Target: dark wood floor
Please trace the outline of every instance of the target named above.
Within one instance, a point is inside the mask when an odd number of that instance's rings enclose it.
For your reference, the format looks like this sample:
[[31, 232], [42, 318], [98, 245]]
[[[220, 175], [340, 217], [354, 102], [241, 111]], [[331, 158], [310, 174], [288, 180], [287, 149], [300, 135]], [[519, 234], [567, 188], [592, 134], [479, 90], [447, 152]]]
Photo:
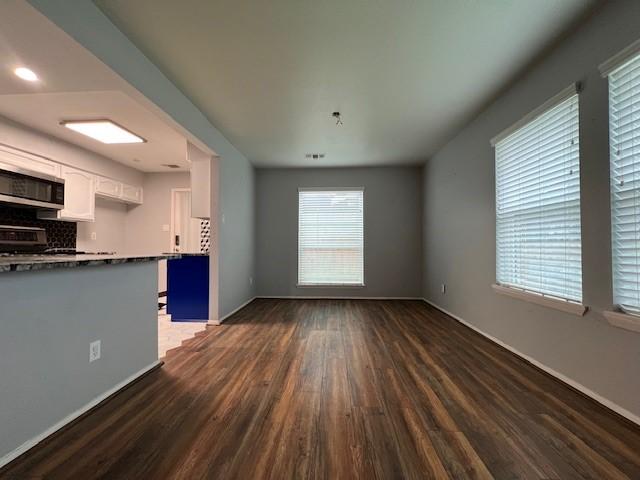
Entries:
[[549, 377], [436, 310], [418, 301], [256, 300], [221, 327], [213, 327], [167, 355], [166, 364], [60, 434], [38, 446], [4, 470], [0, 478], [94, 479], [198, 479], [387, 478], [605, 479], [640, 478], [640, 430]]

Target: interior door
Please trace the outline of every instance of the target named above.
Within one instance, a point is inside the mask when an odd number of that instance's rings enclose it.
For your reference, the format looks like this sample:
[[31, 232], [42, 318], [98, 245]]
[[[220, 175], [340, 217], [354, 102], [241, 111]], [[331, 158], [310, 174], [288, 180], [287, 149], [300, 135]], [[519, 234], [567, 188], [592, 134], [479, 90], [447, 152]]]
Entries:
[[173, 252], [188, 253], [200, 253], [200, 220], [191, 217], [191, 191], [187, 189], [177, 189], [172, 191], [172, 230], [171, 247]]

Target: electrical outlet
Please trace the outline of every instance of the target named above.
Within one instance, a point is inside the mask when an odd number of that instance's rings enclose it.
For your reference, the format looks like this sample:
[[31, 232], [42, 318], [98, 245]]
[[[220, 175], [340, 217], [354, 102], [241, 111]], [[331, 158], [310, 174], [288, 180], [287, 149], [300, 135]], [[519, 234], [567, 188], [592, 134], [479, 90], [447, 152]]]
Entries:
[[221, 216], [221, 223], [223, 223], [224, 225], [225, 221], [225, 216], [223, 213]]
[[94, 232], [91, 232], [91, 240], [93, 240], [93, 241], [97, 240], [97, 234], [94, 230]]
[[168, 224], [164, 224], [161, 226], [161, 230], [164, 232], [169, 232], [170, 230], [170, 225]]
[[100, 359], [101, 355], [101, 340], [97, 340], [95, 341], [90, 343], [89, 361], [92, 362], [97, 360]]
[[441, 284], [441, 293], [444, 294], [446, 293], [446, 284], [442, 283], [444, 284]]

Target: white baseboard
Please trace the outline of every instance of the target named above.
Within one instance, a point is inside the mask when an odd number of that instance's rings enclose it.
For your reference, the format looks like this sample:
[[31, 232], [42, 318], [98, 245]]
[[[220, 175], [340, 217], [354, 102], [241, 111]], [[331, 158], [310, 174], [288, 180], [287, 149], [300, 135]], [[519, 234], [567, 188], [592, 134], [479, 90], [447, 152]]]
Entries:
[[0, 467], [2, 467], [35, 446], [42, 441], [79, 417], [141, 376], [163, 363], [159, 360], [135, 373], [72, 413], [67, 416], [41, 433], [25, 442], [17, 448], [0, 458]]
[[499, 345], [528, 362], [591, 398], [602, 405], [624, 417], [634, 423], [640, 426], [640, 417], [593, 391], [576, 381], [553, 369], [533, 358], [521, 352], [509, 345], [477, 328], [477, 327], [425, 298], [421, 299], [426, 303], [437, 309], [480, 334], [491, 341]]
[[250, 303], [257, 298], [262, 298], [260, 297], [256, 297], [254, 296], [244, 303], [218, 320], [210, 320], [206, 323], [209, 325], [219, 326], [220, 325], [228, 318], [246, 306]]
[[319, 300], [328, 299], [359, 300], [415, 300], [420, 301], [425, 300], [421, 297], [376, 297], [354, 296], [326, 296], [322, 295], [318, 296], [283, 296], [257, 296], [254, 298], [265, 299], [315, 299]]

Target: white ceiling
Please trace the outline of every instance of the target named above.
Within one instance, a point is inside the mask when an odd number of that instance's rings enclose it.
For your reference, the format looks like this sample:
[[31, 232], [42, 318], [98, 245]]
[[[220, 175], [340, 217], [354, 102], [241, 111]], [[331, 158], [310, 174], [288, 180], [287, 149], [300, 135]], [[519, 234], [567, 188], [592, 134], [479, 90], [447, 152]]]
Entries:
[[[0, 115], [100, 154], [136, 169], [147, 172], [172, 171], [161, 164], [176, 164], [188, 171], [189, 165], [186, 159], [186, 138], [178, 130], [150, 110], [149, 102], [120, 77], [23, 0], [1, 0], [0, 5]], [[106, 145], [60, 126], [61, 120], [91, 119], [109, 118], [146, 139], [145, 144]], [[42, 80], [36, 83], [25, 82], [14, 75], [12, 70], [19, 66], [27, 66], [36, 72]]]
[[[600, 0], [426, 0], [422, 1], [312, 0], [96, 0], [114, 22], [194, 102], [237, 148], [258, 166], [333, 166], [410, 164], [421, 163], [433, 153], [525, 67]], [[330, 115], [335, 109], [342, 112], [344, 125], [336, 126]], [[306, 153], [326, 153], [323, 160], [304, 159]]]

